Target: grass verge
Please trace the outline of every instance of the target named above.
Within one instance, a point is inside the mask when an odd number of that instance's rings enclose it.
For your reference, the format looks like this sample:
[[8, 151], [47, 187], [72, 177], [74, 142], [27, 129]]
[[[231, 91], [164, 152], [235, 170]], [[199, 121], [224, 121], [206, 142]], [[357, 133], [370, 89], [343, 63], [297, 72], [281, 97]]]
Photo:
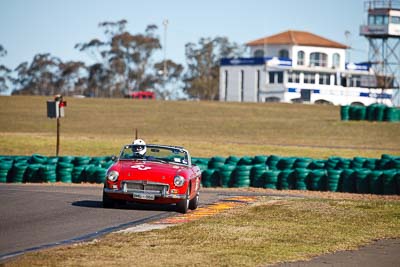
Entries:
[[[83, 99], [67, 98], [66, 117], [61, 119], [61, 155], [77, 155], [100, 156], [117, 154], [123, 144], [132, 142], [135, 128], [139, 129], [139, 136], [149, 143], [159, 143], [184, 146], [190, 150], [193, 156], [204, 157], [238, 155], [236, 156], [272, 155], [326, 158], [331, 156], [350, 157], [358, 156], [378, 158], [383, 154], [400, 155], [400, 123], [357, 121], [340, 121], [340, 109], [336, 106], [302, 105], [275, 103], [241, 103], [165, 101], [140, 101], [129, 99]], [[50, 97], [14, 96], [0, 96], [0, 155], [30, 155], [36, 152], [50, 157], [55, 154], [56, 134], [56, 120], [46, 118], [46, 101]]]
[[209, 217], [166, 229], [140, 233], [118, 234], [110, 234], [99, 240], [27, 254], [12, 262], [8, 262], [5, 266], [97, 266], [102, 265], [119, 266], [123, 265], [146, 266], [256, 266], [286, 261], [304, 260], [317, 255], [342, 250], [354, 249], [375, 239], [400, 237], [400, 201], [378, 199], [366, 200], [274, 197], [263, 197], [253, 205], [233, 209], [213, 217]]

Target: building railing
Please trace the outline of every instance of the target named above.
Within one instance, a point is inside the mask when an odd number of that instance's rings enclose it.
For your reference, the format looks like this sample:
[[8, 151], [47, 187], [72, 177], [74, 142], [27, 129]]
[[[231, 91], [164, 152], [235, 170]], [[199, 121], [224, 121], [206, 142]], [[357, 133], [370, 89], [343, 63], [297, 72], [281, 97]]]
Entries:
[[391, 9], [400, 10], [400, 1], [398, 0], [380, 0], [378, 1], [373, 0], [369, 1], [364, 2], [364, 6], [365, 10], [378, 9]]

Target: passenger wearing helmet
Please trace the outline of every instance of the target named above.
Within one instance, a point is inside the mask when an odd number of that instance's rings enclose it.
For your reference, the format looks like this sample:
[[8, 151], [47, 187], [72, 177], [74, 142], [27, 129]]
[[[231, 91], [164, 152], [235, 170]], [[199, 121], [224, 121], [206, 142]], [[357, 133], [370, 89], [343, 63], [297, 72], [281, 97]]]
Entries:
[[134, 157], [139, 158], [144, 158], [147, 150], [146, 147], [146, 143], [141, 139], [135, 139], [132, 145], [132, 149]]

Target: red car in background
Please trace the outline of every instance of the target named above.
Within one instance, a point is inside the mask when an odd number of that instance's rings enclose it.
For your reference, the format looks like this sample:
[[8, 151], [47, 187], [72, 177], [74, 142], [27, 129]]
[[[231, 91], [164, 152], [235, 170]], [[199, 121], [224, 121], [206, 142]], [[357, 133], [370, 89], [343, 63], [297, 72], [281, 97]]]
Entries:
[[130, 98], [137, 99], [156, 99], [156, 97], [155, 92], [149, 91], [141, 91], [137, 92], [132, 92], [134, 93], [130, 94]]
[[140, 155], [135, 151], [137, 146], [133, 144], [124, 146], [114, 164], [108, 169], [103, 191], [103, 207], [108, 208], [112, 208], [116, 204], [123, 204], [127, 202], [132, 202], [162, 204], [175, 204], [179, 212], [186, 213], [189, 209], [193, 210], [197, 208], [199, 201], [199, 194], [201, 179], [201, 171], [199, 167], [191, 164], [191, 158], [189, 152], [182, 147], [161, 145], [146, 145], [147, 151], [145, 155]]

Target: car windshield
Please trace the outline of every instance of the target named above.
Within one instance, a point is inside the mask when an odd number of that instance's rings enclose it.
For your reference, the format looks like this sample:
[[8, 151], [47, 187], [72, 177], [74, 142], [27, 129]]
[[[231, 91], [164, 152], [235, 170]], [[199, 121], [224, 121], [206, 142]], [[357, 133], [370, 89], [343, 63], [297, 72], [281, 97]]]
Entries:
[[146, 145], [146, 151], [145, 155], [141, 155], [135, 151], [135, 145], [125, 145], [121, 151], [119, 159], [122, 160], [130, 160], [134, 159], [154, 161], [161, 161], [169, 163], [173, 163], [187, 165], [189, 164], [188, 155], [187, 151], [182, 148], [176, 147], [163, 146], [153, 145]]

